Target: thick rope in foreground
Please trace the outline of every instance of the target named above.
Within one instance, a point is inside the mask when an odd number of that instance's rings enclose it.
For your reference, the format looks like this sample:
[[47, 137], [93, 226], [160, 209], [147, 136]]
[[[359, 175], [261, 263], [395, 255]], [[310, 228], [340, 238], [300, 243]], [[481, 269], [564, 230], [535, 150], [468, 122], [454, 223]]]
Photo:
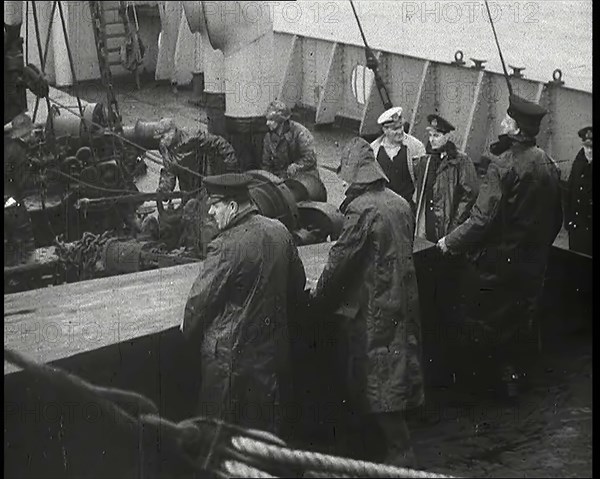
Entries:
[[242, 462], [236, 461], [228, 461], [230, 460], [224, 462], [223, 469], [230, 477], [249, 478], [249, 477], [256, 478], [274, 478], [276, 477], [258, 469], [247, 465]]
[[349, 474], [353, 477], [393, 477], [424, 478], [428, 477], [437, 478], [446, 478], [450, 476], [409, 469], [334, 456], [309, 451], [295, 450], [280, 446], [270, 445], [244, 437], [234, 437], [231, 442], [234, 448], [243, 453], [266, 460], [275, 464], [282, 464], [302, 467], [308, 470], [317, 471], [325, 471], [333, 473]]
[[[369, 462], [302, 450], [291, 449], [279, 438], [267, 432], [245, 428], [212, 418], [197, 417], [174, 423], [159, 416], [157, 408], [151, 400], [137, 393], [95, 386], [72, 374], [50, 365], [38, 363], [20, 353], [4, 348], [4, 359], [22, 368], [56, 390], [61, 390], [81, 400], [92, 401], [116, 420], [114, 432], [126, 436], [140, 434], [141, 451], [156, 452], [157, 440], [161, 445], [160, 457], [174, 460], [178, 466], [186, 467], [189, 472], [201, 472], [203, 476], [224, 479], [231, 477], [365, 477], [447, 478], [451, 476]], [[190, 477], [185, 474], [173, 472], [173, 477]]]

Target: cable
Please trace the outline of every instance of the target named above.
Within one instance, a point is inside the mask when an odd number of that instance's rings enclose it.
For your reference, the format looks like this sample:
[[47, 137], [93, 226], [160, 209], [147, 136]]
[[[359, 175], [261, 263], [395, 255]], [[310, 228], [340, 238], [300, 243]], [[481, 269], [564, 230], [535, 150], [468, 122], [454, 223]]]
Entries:
[[131, 195], [133, 190], [114, 189], [97, 186], [93, 185], [82, 180], [65, 173], [57, 169], [49, 168], [46, 170], [52, 172], [69, 179], [82, 185], [90, 188], [109, 193], [119, 193]]
[[485, 0], [485, 4], [490, 22], [493, 32], [495, 40], [498, 50], [503, 69], [504, 73], [505, 81], [506, 79], [509, 95], [513, 95], [512, 86], [510, 82], [509, 77], [505, 63], [499, 43], [496, 31], [488, 4], [488, 0]]
[[[72, 76], [73, 86], [77, 85], [77, 82], [75, 70], [74, 63], [69, 41], [64, 14], [62, 7], [62, 4], [59, 0], [58, 6], [65, 42], [68, 58]], [[76, 92], [76, 97], [80, 114], [83, 116], [83, 108], [79, 94], [78, 89], [79, 88], [75, 88]], [[88, 133], [87, 124], [83, 122], [84, 130]]]
[[[48, 26], [48, 30], [47, 32], [43, 58], [41, 60], [41, 70], [44, 74], [47, 60], [50, 38], [52, 30], [53, 20], [56, 8], [58, 1], [53, 1], [51, 13], [49, 18], [51, 20]], [[36, 98], [33, 115], [32, 122], [35, 123], [39, 106], [40, 97], [36, 96]], [[27, 1], [27, 6], [29, 3]]]
[[[41, 41], [37, 13], [36, 2], [32, 0], [32, 10], [34, 21], [35, 32], [40, 62], [43, 60], [42, 46]], [[46, 100], [48, 112], [48, 123], [53, 133], [54, 131], [52, 119], [50, 102], [49, 95], [46, 96]]]

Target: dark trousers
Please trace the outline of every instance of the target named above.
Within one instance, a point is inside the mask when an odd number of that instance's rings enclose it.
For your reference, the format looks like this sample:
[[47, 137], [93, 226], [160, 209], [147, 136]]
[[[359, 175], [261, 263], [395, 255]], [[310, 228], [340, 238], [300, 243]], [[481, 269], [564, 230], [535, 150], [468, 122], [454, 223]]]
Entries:
[[471, 272], [466, 259], [461, 256], [445, 255], [433, 250], [431, 260], [428, 264], [428, 269], [420, 279], [420, 292], [425, 291], [421, 298], [422, 310], [423, 353], [425, 358], [427, 382], [432, 386], [448, 386], [452, 385], [460, 373], [462, 352], [469, 341], [469, 331], [466, 320], [467, 314], [467, 298], [469, 294], [468, 279]]
[[485, 386], [489, 389], [498, 387], [502, 381], [507, 381], [508, 371], [512, 371], [522, 376], [538, 356], [540, 348], [539, 304], [543, 283], [534, 279], [528, 279], [516, 274], [498, 275], [490, 275], [477, 268], [470, 271], [467, 285], [468, 295], [465, 305], [465, 317], [463, 322], [462, 337], [463, 347], [460, 352], [462, 357], [463, 373], [467, 380], [474, 380], [478, 386]]

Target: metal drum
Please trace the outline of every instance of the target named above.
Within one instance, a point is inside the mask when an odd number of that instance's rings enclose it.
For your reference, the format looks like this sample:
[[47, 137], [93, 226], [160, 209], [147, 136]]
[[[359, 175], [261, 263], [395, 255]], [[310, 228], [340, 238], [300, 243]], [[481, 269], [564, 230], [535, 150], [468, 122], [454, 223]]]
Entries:
[[327, 202], [327, 191], [322, 181], [316, 175], [308, 173], [301, 173], [292, 178], [285, 180], [285, 183], [292, 192], [297, 202], [304, 201], [312, 201]]
[[295, 198], [292, 192], [287, 186], [282, 179], [264, 170], [250, 170], [245, 172], [255, 180], [250, 187], [250, 195], [258, 208], [261, 214], [268, 217], [278, 219], [291, 231], [295, 229], [298, 223], [299, 216]]
[[57, 137], [68, 136], [79, 138], [84, 137], [87, 126], [89, 132], [97, 131], [102, 126], [106, 126], [106, 118], [103, 105], [100, 103], [86, 103], [82, 101], [83, 115], [83, 120], [78, 116], [79, 112], [77, 104], [71, 107], [72, 112], [68, 110], [61, 109], [59, 114], [53, 110], [52, 119], [54, 131]]

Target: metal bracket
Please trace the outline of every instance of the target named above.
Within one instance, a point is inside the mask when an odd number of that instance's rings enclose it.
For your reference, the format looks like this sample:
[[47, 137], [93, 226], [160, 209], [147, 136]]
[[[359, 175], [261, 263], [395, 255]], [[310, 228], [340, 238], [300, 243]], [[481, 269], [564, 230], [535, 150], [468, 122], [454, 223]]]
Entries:
[[479, 59], [471, 58], [471, 61], [473, 61], [474, 65], [470, 67], [477, 70], [484, 70], [485, 68], [484, 64], [488, 61], [484, 59]]
[[523, 67], [519, 67], [511, 65], [508, 66], [514, 71], [510, 74], [511, 77], [516, 78], [524, 78], [524, 76], [521, 72], [527, 68]]
[[464, 56], [462, 50], [457, 50], [455, 53], [454, 57], [454, 61], [450, 63], [457, 66], [463, 66], [467, 63], [463, 60]]
[[552, 75], [552, 80], [548, 83], [555, 86], [560, 86], [564, 85], [565, 81], [562, 81], [562, 70], [558, 69], [555, 69]]

